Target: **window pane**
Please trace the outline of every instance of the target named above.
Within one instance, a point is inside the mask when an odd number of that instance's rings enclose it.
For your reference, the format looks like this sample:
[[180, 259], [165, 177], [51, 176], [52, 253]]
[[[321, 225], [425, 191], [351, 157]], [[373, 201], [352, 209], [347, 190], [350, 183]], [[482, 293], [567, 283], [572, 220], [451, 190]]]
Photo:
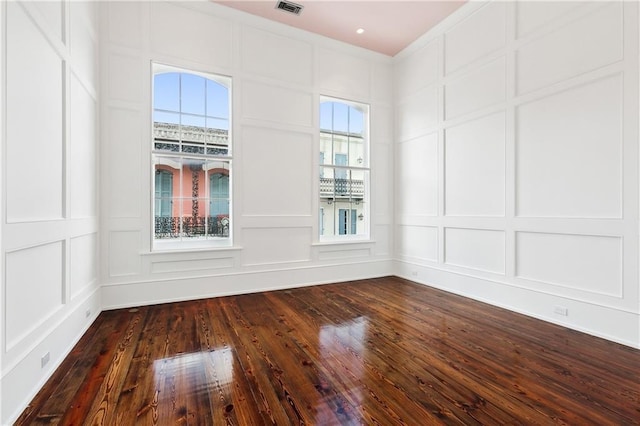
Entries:
[[[183, 127], [184, 126], [196, 126], [202, 129], [205, 127], [206, 121], [205, 122], [205, 117], [200, 116], [196, 116], [184, 114], [181, 117]], [[202, 130], [200, 131], [203, 132]]]
[[162, 111], [155, 110], [154, 113], [154, 122], [165, 123], [175, 124], [179, 124], [180, 122], [180, 114], [176, 113], [169, 113]]
[[229, 177], [225, 174], [217, 172], [210, 175], [210, 215], [217, 217], [228, 216], [229, 212]]
[[176, 202], [179, 196], [180, 180], [180, 159], [169, 157], [158, 157], [156, 161], [154, 177], [154, 209], [155, 231], [155, 238], [174, 238], [178, 236], [180, 231], [179, 221], [180, 211], [179, 202]]
[[333, 128], [333, 121], [332, 110], [333, 102], [324, 102], [320, 104], [320, 130], [326, 130], [331, 131]]
[[218, 129], [228, 131], [229, 127], [229, 120], [225, 119], [207, 117], [206, 120], [206, 127], [210, 129]]
[[333, 102], [333, 132], [341, 132], [345, 133], [348, 132], [349, 126], [349, 107], [345, 104], [341, 103]]
[[360, 167], [364, 166], [364, 146], [363, 139], [358, 136], [350, 136], [348, 139], [348, 149], [350, 156], [350, 160], [349, 164], [353, 166]]
[[173, 186], [173, 174], [171, 171], [163, 170], [157, 170], [155, 176], [155, 216], [167, 217], [172, 215], [171, 206], [172, 208]]
[[187, 113], [203, 115], [205, 114], [205, 79], [199, 76], [190, 74], [182, 73], [181, 76], [181, 107], [183, 113]]
[[207, 111], [206, 115], [210, 117], [229, 119], [229, 92], [227, 88], [217, 82], [210, 80], [206, 80], [206, 93]]
[[321, 164], [332, 164], [333, 160], [332, 151], [333, 153], [332, 142], [333, 138], [331, 134], [326, 132], [321, 132], [320, 137], [320, 150], [323, 157]]
[[364, 117], [363, 113], [354, 107], [350, 107], [349, 126], [349, 133], [356, 134], [362, 134], [364, 125]]
[[178, 112], [180, 108], [179, 99], [180, 101], [179, 78], [179, 73], [163, 73], [154, 75], [154, 108], [159, 109]]
[[[182, 230], [181, 237], [189, 239], [205, 239], [208, 233], [207, 217], [203, 215], [185, 215], [181, 218], [182, 226]], [[196, 206], [202, 206], [206, 205], [206, 199], [202, 198], [192, 198], [191, 203]]]

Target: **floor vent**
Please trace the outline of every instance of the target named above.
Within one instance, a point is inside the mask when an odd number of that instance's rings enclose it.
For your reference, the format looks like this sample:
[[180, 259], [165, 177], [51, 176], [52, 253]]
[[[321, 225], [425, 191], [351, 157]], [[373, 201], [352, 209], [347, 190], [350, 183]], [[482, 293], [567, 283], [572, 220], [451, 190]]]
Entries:
[[303, 6], [292, 2], [283, 0], [279, 0], [276, 5], [276, 8], [299, 16], [303, 8]]

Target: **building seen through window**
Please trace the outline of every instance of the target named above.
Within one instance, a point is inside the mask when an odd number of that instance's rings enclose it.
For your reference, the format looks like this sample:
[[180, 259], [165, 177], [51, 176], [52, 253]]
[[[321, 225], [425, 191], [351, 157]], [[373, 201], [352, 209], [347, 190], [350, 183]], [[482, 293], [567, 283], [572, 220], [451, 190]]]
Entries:
[[167, 242], [192, 242], [208, 244], [230, 244], [231, 214], [231, 174], [232, 154], [230, 136], [230, 78], [188, 71], [162, 65], [153, 64], [153, 134], [152, 163], [154, 168], [153, 191], [153, 225], [154, 247], [158, 247]]
[[352, 236], [369, 237], [368, 204], [369, 170], [368, 153], [368, 106], [352, 102], [322, 97], [320, 107], [320, 123], [319, 194], [320, 198], [319, 225], [320, 239], [345, 238]]

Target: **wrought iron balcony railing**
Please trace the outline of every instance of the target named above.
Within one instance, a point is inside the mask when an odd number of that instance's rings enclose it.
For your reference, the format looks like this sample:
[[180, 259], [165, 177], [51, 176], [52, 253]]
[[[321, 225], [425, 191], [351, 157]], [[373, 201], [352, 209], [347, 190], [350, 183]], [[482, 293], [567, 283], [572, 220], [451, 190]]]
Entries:
[[203, 237], [207, 236], [212, 237], [229, 237], [229, 216], [186, 217], [167, 217], [155, 216], [155, 239], [161, 239], [176, 238], [180, 237], [189, 238]]
[[339, 197], [360, 199], [364, 198], [364, 180], [355, 180], [336, 178], [328, 178], [320, 177], [320, 197]]

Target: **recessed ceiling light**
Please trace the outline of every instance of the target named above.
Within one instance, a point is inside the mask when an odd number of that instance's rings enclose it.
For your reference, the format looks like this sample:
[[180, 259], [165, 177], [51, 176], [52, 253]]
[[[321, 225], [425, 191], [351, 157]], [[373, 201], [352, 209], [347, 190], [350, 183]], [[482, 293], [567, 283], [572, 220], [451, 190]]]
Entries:
[[360, 28], [356, 30], [356, 33], [359, 34], [363, 34], [365, 30], [362, 28]]

